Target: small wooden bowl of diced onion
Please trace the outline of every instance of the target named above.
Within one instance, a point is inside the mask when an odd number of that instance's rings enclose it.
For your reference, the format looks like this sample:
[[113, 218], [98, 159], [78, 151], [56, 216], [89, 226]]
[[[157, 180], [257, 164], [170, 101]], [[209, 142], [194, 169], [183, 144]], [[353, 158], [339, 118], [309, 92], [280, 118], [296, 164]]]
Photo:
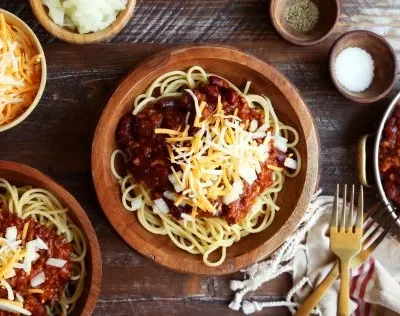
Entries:
[[94, 1], [82, 0], [29, 0], [32, 9], [34, 14], [43, 27], [54, 36], [66, 42], [77, 44], [85, 44], [102, 42], [117, 35], [127, 24], [131, 18], [136, 4], [136, 0], [98, 0]]
[[36, 107], [40, 100], [45, 87], [47, 76], [47, 69], [45, 57], [41, 44], [32, 30], [18, 17], [7, 11], [0, 9], [0, 63], [2, 66], [0, 70], [0, 133], [14, 127], [26, 119]]

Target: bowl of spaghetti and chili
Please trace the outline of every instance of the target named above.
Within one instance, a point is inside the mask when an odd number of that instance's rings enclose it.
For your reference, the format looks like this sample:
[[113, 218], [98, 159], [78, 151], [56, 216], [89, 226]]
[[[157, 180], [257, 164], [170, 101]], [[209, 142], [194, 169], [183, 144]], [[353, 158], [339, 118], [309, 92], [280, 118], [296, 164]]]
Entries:
[[86, 214], [80, 205], [65, 189], [37, 170], [21, 164], [7, 161], [0, 161], [0, 310], [0, 315], [5, 316], [17, 314], [41, 316], [58, 315], [90, 315], [93, 311], [100, 291], [101, 275], [101, 260], [99, 247], [95, 232]]
[[279, 246], [298, 224], [310, 200], [318, 181], [319, 157], [318, 136], [309, 110], [296, 90], [284, 76], [267, 63], [230, 47], [210, 46], [195, 46], [165, 51], [141, 63], [122, 83], [110, 100], [97, 126], [92, 151], [92, 173], [97, 195], [104, 211], [112, 225], [133, 248], [163, 265], [182, 272], [205, 274], [226, 274], [247, 266], [264, 257]]

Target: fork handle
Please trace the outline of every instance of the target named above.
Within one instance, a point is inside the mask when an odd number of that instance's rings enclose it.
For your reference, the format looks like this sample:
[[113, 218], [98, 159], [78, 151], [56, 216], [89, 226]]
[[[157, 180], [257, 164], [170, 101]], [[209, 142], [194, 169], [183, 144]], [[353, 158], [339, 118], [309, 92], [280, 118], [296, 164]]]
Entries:
[[295, 316], [306, 316], [310, 315], [312, 311], [317, 305], [324, 296], [327, 291], [333, 284], [339, 275], [339, 267], [336, 263], [334, 267], [331, 271], [321, 283], [317, 287], [313, 292], [296, 312]]
[[340, 289], [339, 296], [338, 315], [343, 316], [348, 316], [349, 314], [349, 307], [350, 301], [349, 297], [350, 293], [350, 275], [349, 266], [350, 260], [341, 260], [340, 263]]

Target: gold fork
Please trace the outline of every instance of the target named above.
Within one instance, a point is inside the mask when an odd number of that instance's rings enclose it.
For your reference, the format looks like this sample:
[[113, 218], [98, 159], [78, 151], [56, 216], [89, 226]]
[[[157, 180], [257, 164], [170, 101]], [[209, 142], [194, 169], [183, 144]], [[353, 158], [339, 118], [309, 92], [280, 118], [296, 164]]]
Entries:
[[336, 255], [340, 262], [340, 274], [341, 278], [339, 296], [338, 314], [342, 316], [349, 316], [349, 307], [350, 267], [349, 269], [350, 260], [360, 252], [361, 248], [362, 235], [363, 217], [363, 189], [361, 185], [360, 189], [358, 203], [358, 211], [356, 223], [353, 227], [354, 199], [354, 185], [352, 185], [350, 207], [348, 220], [346, 220], [347, 214], [346, 210], [347, 198], [347, 185], [344, 186], [342, 209], [340, 223], [338, 223], [338, 217], [339, 207], [338, 203], [340, 187], [341, 186], [337, 185], [333, 206], [332, 215], [330, 226], [330, 247], [332, 252]]
[[[350, 268], [354, 269], [358, 268], [367, 261], [370, 256], [386, 236], [392, 230], [400, 216], [400, 213], [392, 223], [392, 215], [388, 213], [388, 211], [393, 212], [395, 211], [388, 209], [388, 205], [385, 205], [381, 202], [376, 204], [371, 208], [368, 211], [365, 215], [365, 223], [363, 229], [363, 248], [360, 253], [351, 260], [350, 264]], [[326, 277], [317, 287], [296, 312], [295, 316], [307, 316], [311, 314], [313, 310], [324, 296], [326, 292], [333, 284], [339, 275], [339, 266], [336, 262], [335, 266], [332, 270]], [[381, 222], [381, 225], [373, 225], [377, 222]]]

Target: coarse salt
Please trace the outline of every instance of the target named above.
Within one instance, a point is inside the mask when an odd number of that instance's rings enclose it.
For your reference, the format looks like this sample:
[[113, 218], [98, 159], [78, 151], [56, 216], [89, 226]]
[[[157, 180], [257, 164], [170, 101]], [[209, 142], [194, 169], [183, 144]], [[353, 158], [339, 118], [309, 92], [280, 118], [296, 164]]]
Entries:
[[363, 92], [371, 85], [374, 75], [374, 61], [371, 55], [363, 49], [358, 47], [349, 47], [340, 52], [334, 63], [335, 76], [340, 84], [347, 90], [351, 92]]

